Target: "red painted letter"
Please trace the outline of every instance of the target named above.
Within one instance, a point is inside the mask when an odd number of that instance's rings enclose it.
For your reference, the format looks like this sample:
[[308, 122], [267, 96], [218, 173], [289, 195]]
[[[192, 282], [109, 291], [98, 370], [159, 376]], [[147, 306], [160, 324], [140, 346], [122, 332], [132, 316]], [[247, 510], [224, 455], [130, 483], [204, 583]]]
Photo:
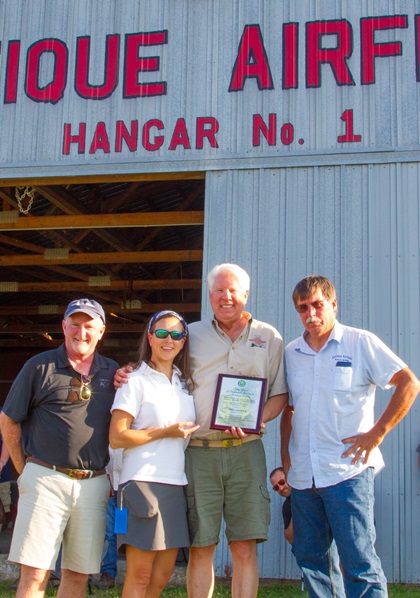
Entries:
[[145, 149], [149, 151], [155, 151], [159, 149], [162, 145], [164, 140], [164, 136], [162, 135], [155, 136], [153, 142], [150, 141], [150, 128], [155, 127], [159, 130], [164, 130], [164, 125], [161, 120], [155, 119], [151, 120], [146, 122], [143, 127], [142, 134], [142, 144]]
[[89, 153], [92, 154], [101, 149], [106, 153], [110, 153], [110, 146], [105, 124], [104, 122], [98, 122], [93, 138]]
[[128, 146], [129, 150], [133, 152], [137, 150], [138, 126], [138, 120], [131, 121], [131, 133], [129, 133], [127, 128], [123, 121], [118, 120], [116, 125], [116, 129], [115, 152], [122, 152], [122, 141], [124, 140]]
[[90, 52], [90, 36], [77, 38], [76, 55], [75, 91], [83, 98], [98, 100], [109, 97], [117, 87], [118, 81], [119, 49], [119, 34], [106, 36], [106, 50], [104, 82], [98, 85], [93, 85], [89, 83]]
[[217, 119], [213, 117], [198, 117], [197, 120], [196, 143], [196, 149], [203, 149], [203, 142], [205, 137], [209, 140], [210, 147], [217, 148], [219, 147], [216, 138], [216, 134], [219, 129], [219, 125]]
[[[64, 42], [57, 39], [43, 39], [36, 42], [28, 48], [27, 58], [25, 90], [28, 97], [37, 102], [42, 102], [56, 104], [63, 97], [67, 79], [68, 50]], [[51, 79], [46, 85], [41, 86], [39, 81], [41, 71], [40, 64], [42, 55], [48, 53], [53, 54], [54, 60], [53, 74]]]
[[361, 18], [361, 81], [362, 85], [372, 84], [375, 83], [375, 65], [374, 61], [376, 57], [393, 56], [398, 56], [402, 55], [402, 46], [401, 42], [391, 42], [375, 43], [375, 31], [380, 30], [386, 30], [398, 28], [408, 28], [408, 22], [407, 16], [401, 15], [393, 16], [371, 17]]
[[237, 58], [235, 63], [229, 88], [229, 92], [242, 91], [247, 78], [255, 78], [259, 89], [274, 89], [267, 56], [265, 50], [262, 35], [259, 25], [246, 25], [239, 46]]
[[178, 118], [176, 123], [169, 147], [169, 150], [175, 150], [178, 145], [182, 145], [186, 149], [191, 149], [191, 146], [186, 125], [184, 118]]
[[76, 136], [71, 134], [71, 123], [64, 123], [63, 149], [63, 155], [70, 155], [70, 143], [78, 143], [78, 153], [81, 154], [85, 152], [86, 125], [87, 124], [82, 122], [79, 126], [79, 132]]
[[[347, 60], [351, 56], [353, 49], [353, 45], [352, 28], [349, 22], [345, 20], [323, 21], [308, 22], [306, 25], [306, 83], [307, 87], [320, 87], [321, 83], [321, 64], [325, 63], [329, 63], [333, 72], [338, 86], [349, 85], [355, 85], [352, 75], [347, 65]], [[336, 47], [332, 48], [322, 48], [322, 38], [326, 35], [335, 35], [337, 42]]]
[[276, 138], [277, 116], [274, 112], [269, 115], [269, 125], [268, 128], [261, 115], [257, 114], [253, 114], [253, 146], [258, 148], [261, 144], [261, 132], [265, 138], [270, 146], [276, 146]]
[[285, 89], [298, 88], [298, 43], [299, 23], [285, 23], [283, 26], [283, 77], [282, 88]]
[[5, 90], [4, 103], [15, 103], [17, 99], [17, 94], [18, 76], [20, 57], [20, 46], [21, 42], [17, 40], [14, 40], [9, 42], [6, 70], [6, 79]]
[[125, 51], [124, 84], [124, 98], [147, 97], [162, 95], [166, 95], [167, 86], [166, 82], [138, 83], [138, 72], [155, 72], [159, 70], [160, 61], [159, 57], [140, 58], [138, 55], [139, 47], [143, 46], [162, 45], [168, 43], [168, 33], [166, 29], [155, 33], [126, 34]]

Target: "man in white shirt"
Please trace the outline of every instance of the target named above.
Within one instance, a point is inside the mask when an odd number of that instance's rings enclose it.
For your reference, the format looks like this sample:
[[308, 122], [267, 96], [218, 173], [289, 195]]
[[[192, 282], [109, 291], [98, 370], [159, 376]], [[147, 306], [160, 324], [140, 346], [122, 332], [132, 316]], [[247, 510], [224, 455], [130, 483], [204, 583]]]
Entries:
[[[292, 427], [288, 456], [287, 447], [282, 446], [282, 459], [292, 491], [292, 501], [295, 557], [303, 572], [309, 596], [387, 596], [387, 585], [380, 561], [375, 551], [374, 502], [374, 476], [384, 465], [379, 446], [388, 432], [396, 426], [409, 410], [420, 388], [420, 382], [403, 361], [370, 332], [341, 325], [336, 319], [337, 301], [334, 285], [323, 276], [308, 276], [296, 285], [292, 299], [305, 329], [302, 335], [285, 348], [286, 378], [289, 390], [289, 401], [293, 408], [285, 413], [282, 425]], [[385, 410], [375, 424], [374, 417], [375, 386], [383, 388], [396, 387]], [[343, 575], [339, 573], [334, 541], [337, 546]]]

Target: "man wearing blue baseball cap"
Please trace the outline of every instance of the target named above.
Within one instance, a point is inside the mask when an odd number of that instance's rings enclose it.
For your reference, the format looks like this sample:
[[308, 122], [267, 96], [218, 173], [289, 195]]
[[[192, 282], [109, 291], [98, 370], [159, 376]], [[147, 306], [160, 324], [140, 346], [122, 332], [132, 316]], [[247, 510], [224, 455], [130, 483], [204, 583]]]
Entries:
[[21, 564], [21, 573], [17, 596], [34, 597], [44, 595], [50, 572], [54, 568], [61, 543], [63, 547], [61, 584], [57, 596], [61, 598], [71, 596], [76, 598], [84, 596], [88, 575], [99, 573], [105, 528], [105, 513], [109, 491], [109, 484], [105, 469], [108, 458], [108, 431], [114, 394], [113, 379], [118, 363], [99, 354], [95, 348], [105, 332], [105, 314], [101, 305], [93, 300], [84, 298], [73, 301], [67, 306], [62, 324], [65, 341], [60, 347], [44, 352], [28, 360], [16, 378], [8, 395], [0, 419], [3, 438], [20, 478], [19, 483], [20, 496], [9, 560]]

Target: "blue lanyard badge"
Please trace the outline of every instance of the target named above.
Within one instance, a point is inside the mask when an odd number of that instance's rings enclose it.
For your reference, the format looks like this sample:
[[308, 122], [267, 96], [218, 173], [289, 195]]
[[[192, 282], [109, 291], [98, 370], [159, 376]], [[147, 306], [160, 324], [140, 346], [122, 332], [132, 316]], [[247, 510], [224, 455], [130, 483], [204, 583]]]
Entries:
[[114, 534], [126, 534], [128, 529], [128, 509], [122, 507], [123, 501], [123, 493], [126, 487], [125, 485], [121, 490], [118, 495], [120, 506], [116, 508], [115, 513]]

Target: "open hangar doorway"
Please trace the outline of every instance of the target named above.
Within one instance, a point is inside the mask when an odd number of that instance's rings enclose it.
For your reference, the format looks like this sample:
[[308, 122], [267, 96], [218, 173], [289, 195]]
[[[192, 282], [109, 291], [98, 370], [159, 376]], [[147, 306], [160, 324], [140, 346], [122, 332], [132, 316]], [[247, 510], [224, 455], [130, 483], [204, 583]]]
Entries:
[[61, 325], [65, 307], [72, 300], [83, 297], [95, 299], [103, 305], [107, 316], [107, 328], [98, 350], [122, 364], [135, 359], [140, 335], [149, 316], [160, 309], [172, 308], [180, 312], [189, 323], [200, 318], [201, 302], [205, 183], [203, 174], [182, 174], [143, 176], [122, 180], [115, 176], [86, 182], [65, 179], [54, 182], [43, 180], [13, 181], [15, 186], [0, 187], [0, 402], [3, 403], [14, 377], [30, 356], [57, 346], [63, 341]]

